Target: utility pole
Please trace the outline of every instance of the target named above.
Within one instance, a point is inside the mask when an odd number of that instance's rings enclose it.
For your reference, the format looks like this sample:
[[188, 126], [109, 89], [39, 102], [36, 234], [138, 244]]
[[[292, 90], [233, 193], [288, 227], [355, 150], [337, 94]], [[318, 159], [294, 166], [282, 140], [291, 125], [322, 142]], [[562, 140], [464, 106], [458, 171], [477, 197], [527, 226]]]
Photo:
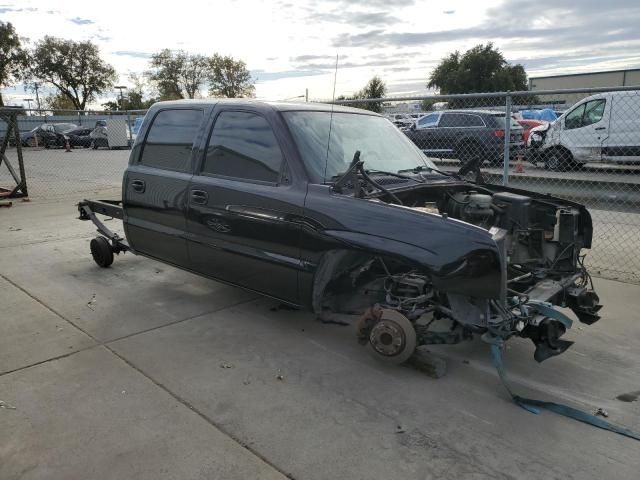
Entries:
[[125, 86], [114, 86], [114, 88], [119, 90], [120, 94], [120, 107], [123, 111], [124, 109], [124, 103], [123, 90], [128, 88]]
[[308, 88], [306, 88], [305, 91], [305, 102], [308, 102]]
[[35, 92], [36, 98], [36, 102], [38, 113], [39, 115], [41, 112], [41, 107], [40, 103], [39, 94], [40, 83], [37, 82], [33, 82], [33, 88]]
[[[39, 89], [41, 85], [39, 82], [24, 83], [24, 91], [26, 92], [31, 91], [35, 93], [36, 98], [36, 102], [38, 114], [42, 113], [41, 112], [41, 108], [39, 94]], [[30, 100], [33, 101], [33, 99]]]

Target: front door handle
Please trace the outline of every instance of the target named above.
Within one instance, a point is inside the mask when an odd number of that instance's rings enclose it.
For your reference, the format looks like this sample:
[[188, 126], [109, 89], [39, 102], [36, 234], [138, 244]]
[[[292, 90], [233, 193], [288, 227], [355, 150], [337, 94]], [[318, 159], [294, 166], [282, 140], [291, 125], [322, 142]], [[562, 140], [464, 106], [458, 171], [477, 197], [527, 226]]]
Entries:
[[607, 128], [603, 126], [600, 127], [595, 127], [594, 130], [604, 130]]
[[141, 180], [133, 180], [131, 183], [132, 188], [135, 192], [142, 193], [145, 191], [145, 186], [146, 188], [145, 182]]
[[208, 195], [206, 191], [200, 190], [192, 190], [191, 193], [191, 198], [192, 202], [198, 204], [203, 204], [201, 205], [207, 204], [208, 199]]

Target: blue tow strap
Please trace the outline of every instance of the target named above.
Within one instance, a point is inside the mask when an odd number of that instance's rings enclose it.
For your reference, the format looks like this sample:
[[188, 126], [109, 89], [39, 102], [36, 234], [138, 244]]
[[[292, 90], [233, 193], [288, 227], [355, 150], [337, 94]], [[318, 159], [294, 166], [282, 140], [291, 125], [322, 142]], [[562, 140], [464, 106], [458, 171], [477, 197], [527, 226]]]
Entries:
[[561, 404], [524, 398], [514, 394], [507, 382], [506, 373], [502, 358], [502, 347], [504, 342], [500, 339], [495, 339], [491, 343], [492, 357], [494, 365], [505, 388], [509, 393], [516, 404], [528, 411], [535, 414], [540, 413], [540, 408], [545, 409], [572, 419], [640, 441], [640, 435], [628, 429], [609, 423], [601, 418], [586, 412]]

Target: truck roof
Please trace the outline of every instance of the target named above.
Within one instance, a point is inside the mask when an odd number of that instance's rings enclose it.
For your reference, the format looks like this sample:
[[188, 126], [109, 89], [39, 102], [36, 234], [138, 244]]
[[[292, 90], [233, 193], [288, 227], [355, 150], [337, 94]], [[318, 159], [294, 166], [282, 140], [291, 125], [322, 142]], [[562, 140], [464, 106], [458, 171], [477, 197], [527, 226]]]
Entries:
[[288, 102], [264, 101], [252, 99], [231, 99], [211, 98], [209, 99], [187, 99], [157, 102], [150, 108], [154, 109], [166, 107], [187, 106], [209, 106], [216, 104], [233, 105], [239, 107], [245, 106], [255, 108], [259, 110], [293, 111], [332, 111], [340, 113], [352, 113], [379, 116], [378, 114], [370, 111], [341, 105], [322, 103]]

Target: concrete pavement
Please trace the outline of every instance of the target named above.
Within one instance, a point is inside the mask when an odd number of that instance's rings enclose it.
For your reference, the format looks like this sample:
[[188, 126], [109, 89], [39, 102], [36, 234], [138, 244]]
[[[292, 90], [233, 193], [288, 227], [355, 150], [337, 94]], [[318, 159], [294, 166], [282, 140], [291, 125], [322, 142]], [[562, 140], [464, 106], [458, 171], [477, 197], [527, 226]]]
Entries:
[[[639, 443], [547, 412], [534, 416], [511, 403], [490, 364], [488, 347], [481, 342], [430, 348], [448, 360], [448, 375], [436, 381], [409, 367], [386, 367], [374, 362], [354, 340], [353, 327], [320, 324], [309, 313], [274, 309], [274, 302], [133, 255], [118, 255], [111, 269], [99, 269], [90, 259], [88, 243], [93, 231], [91, 223], [76, 221], [72, 200], [58, 203], [20, 203], [0, 213], [0, 402], [0, 478], [284, 478], [285, 474], [297, 479], [354, 478], [450, 479], [511, 478], [635, 479], [640, 468]], [[511, 341], [505, 359], [514, 388], [525, 396], [564, 402], [588, 410], [605, 408], [611, 421], [640, 431], [640, 401], [624, 402], [615, 397], [640, 390], [640, 327], [637, 323], [640, 295], [639, 286], [595, 279], [604, 306], [604, 319], [592, 326], [579, 324], [567, 335], [577, 343], [564, 355], [536, 365], [531, 342]]]

